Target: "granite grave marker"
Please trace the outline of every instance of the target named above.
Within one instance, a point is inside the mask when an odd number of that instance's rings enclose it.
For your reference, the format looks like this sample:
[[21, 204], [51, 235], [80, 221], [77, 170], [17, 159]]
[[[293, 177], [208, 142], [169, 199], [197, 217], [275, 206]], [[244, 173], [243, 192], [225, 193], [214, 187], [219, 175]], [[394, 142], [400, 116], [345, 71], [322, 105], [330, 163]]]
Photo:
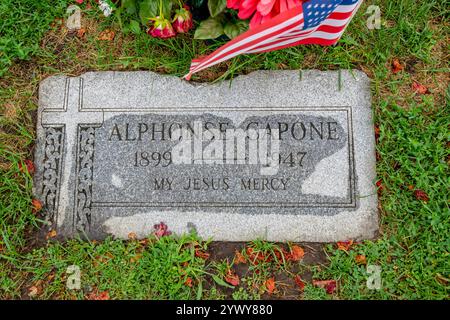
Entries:
[[275, 241], [333, 241], [374, 237], [378, 227], [377, 198], [375, 187], [375, 147], [368, 78], [361, 72], [280, 71], [272, 72], [260, 71], [218, 84], [199, 84], [187, 82], [176, 77], [159, 75], [149, 72], [103, 72], [87, 73], [77, 77], [55, 76], [45, 80], [40, 84], [35, 162], [36, 166], [34, 193], [44, 204], [49, 224], [63, 237], [84, 235], [91, 239], [101, 239], [108, 235], [125, 238], [132, 232], [141, 237], [146, 237], [161, 220], [176, 234], [196, 230], [201, 237], [229, 241], [244, 241], [259, 238]]

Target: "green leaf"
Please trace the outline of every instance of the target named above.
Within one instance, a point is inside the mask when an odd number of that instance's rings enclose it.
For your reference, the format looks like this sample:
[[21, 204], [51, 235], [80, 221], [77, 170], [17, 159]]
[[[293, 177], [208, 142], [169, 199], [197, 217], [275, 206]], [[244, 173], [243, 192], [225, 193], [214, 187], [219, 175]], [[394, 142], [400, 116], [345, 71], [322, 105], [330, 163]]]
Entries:
[[163, 3], [162, 10], [163, 14], [166, 19], [171, 20], [171, 14], [173, 2], [169, 0], [163, 0], [162, 3]]
[[121, 4], [121, 8], [125, 9], [128, 14], [134, 14], [137, 12], [136, 1], [137, 0], [122, 0]]
[[196, 30], [194, 36], [195, 39], [214, 39], [222, 35], [224, 31], [223, 28], [221, 21], [218, 20], [220, 19], [211, 18], [211, 17], [206, 20], [202, 21], [199, 26]]
[[208, 0], [208, 8], [210, 12], [211, 17], [215, 17], [219, 14], [225, 10], [227, 2], [226, 0]]
[[236, 288], [235, 287], [227, 283], [216, 275], [212, 275], [213, 280], [218, 284], [221, 286], [227, 287], [232, 289]]
[[202, 284], [202, 280], [200, 278], [198, 287], [196, 297], [197, 300], [201, 300], [203, 292]]
[[135, 34], [139, 34], [141, 31], [140, 23], [139, 22], [135, 20], [131, 20], [130, 22], [129, 29]]
[[235, 23], [231, 22], [227, 22], [224, 28], [224, 33], [231, 39], [235, 38], [236, 37], [242, 33], [248, 30], [248, 21], [239, 20]]
[[142, 24], [147, 25], [149, 18], [153, 18], [159, 15], [159, 0], [145, 0], [140, 3], [139, 8], [139, 14]]

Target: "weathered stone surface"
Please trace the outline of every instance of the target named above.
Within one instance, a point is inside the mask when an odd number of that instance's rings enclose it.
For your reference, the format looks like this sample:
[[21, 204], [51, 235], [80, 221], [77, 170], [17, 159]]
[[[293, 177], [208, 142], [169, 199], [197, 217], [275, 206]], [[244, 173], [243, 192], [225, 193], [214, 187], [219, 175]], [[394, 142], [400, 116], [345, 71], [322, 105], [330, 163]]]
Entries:
[[[259, 238], [277, 241], [332, 241], [373, 237], [378, 229], [377, 197], [375, 187], [375, 147], [370, 97], [369, 80], [362, 72], [279, 71], [275, 72], [260, 71], [226, 82], [212, 85], [190, 83], [175, 77], [158, 75], [150, 72], [107, 72], [87, 73], [79, 77], [52, 76], [40, 84], [37, 131], [35, 193], [43, 202], [49, 219], [60, 235], [70, 237], [83, 233], [90, 238], [102, 238], [109, 234], [124, 238], [132, 231], [142, 238], [152, 231], [153, 225], [163, 220], [175, 234], [195, 229], [201, 237], [217, 240], [241, 241]], [[246, 134], [271, 133], [273, 138], [265, 151], [257, 144], [261, 154], [274, 154], [267, 166], [253, 162], [249, 150], [239, 155], [239, 150], [227, 149], [227, 143], [240, 141], [226, 138], [233, 129]], [[182, 141], [193, 152], [182, 164], [177, 156]], [[178, 128], [194, 134], [178, 139]], [[200, 129], [203, 141], [194, 140]], [[251, 140], [244, 138], [244, 147], [250, 147]], [[279, 154], [272, 148], [279, 142]]]

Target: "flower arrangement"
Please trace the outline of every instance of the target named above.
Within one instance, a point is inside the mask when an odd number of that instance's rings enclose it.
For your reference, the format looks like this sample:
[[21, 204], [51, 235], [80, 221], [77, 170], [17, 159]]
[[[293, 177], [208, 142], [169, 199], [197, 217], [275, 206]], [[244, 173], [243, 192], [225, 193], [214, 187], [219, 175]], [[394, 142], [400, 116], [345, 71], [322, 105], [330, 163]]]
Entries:
[[[195, 39], [213, 39], [225, 36], [231, 39], [247, 30], [267, 21], [285, 11], [299, 6], [309, 0], [119, 0], [96, 0], [104, 15], [108, 16], [115, 10], [123, 30], [129, 32], [140, 33], [143, 25], [149, 35], [156, 38], [167, 39], [190, 31], [194, 26], [193, 19], [201, 20], [194, 34]], [[80, 3], [84, 0], [75, 0]]]
[[[224, 35], [229, 38], [233, 38], [248, 29], [248, 22], [239, 18], [237, 13], [230, 5], [230, 1], [224, 0], [95, 0], [105, 16], [109, 16], [114, 11], [124, 32], [140, 33], [143, 27], [151, 37], [166, 39], [173, 37], [178, 34], [187, 33], [194, 27], [193, 16], [201, 21], [194, 35], [195, 39], [213, 39]], [[75, 0], [80, 3], [84, 0]]]
[[[187, 33], [193, 26], [193, 19], [189, 7], [181, 0], [95, 0], [99, 8], [107, 18], [115, 11], [123, 32], [128, 32], [141, 33], [141, 25], [145, 26], [148, 34], [158, 38], [169, 38], [174, 36], [178, 33]], [[76, 3], [81, 4], [86, 0], [75, 0]]]
[[[202, 22], [196, 31], [195, 38], [200, 39], [205, 39], [216, 38], [221, 35], [224, 34], [230, 38], [233, 38], [245, 31], [250, 27], [250, 29], [269, 20], [279, 14], [293, 8], [300, 6], [308, 0], [193, 0], [193, 3], [198, 6], [206, 2], [210, 13], [210, 17]], [[251, 19], [249, 23], [247, 19]]]

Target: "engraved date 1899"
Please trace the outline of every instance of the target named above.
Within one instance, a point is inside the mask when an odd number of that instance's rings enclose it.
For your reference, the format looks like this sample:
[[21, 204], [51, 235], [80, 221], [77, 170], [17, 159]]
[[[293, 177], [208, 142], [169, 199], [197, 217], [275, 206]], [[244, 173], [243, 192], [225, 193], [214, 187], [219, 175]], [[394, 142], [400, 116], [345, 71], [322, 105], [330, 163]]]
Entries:
[[167, 167], [173, 163], [172, 156], [172, 152], [168, 151], [158, 152], [160, 151], [150, 152], [145, 151], [139, 152], [139, 151], [134, 153], [134, 167], [144, 167], [151, 166], [156, 167], [160, 166], [163, 167]]

